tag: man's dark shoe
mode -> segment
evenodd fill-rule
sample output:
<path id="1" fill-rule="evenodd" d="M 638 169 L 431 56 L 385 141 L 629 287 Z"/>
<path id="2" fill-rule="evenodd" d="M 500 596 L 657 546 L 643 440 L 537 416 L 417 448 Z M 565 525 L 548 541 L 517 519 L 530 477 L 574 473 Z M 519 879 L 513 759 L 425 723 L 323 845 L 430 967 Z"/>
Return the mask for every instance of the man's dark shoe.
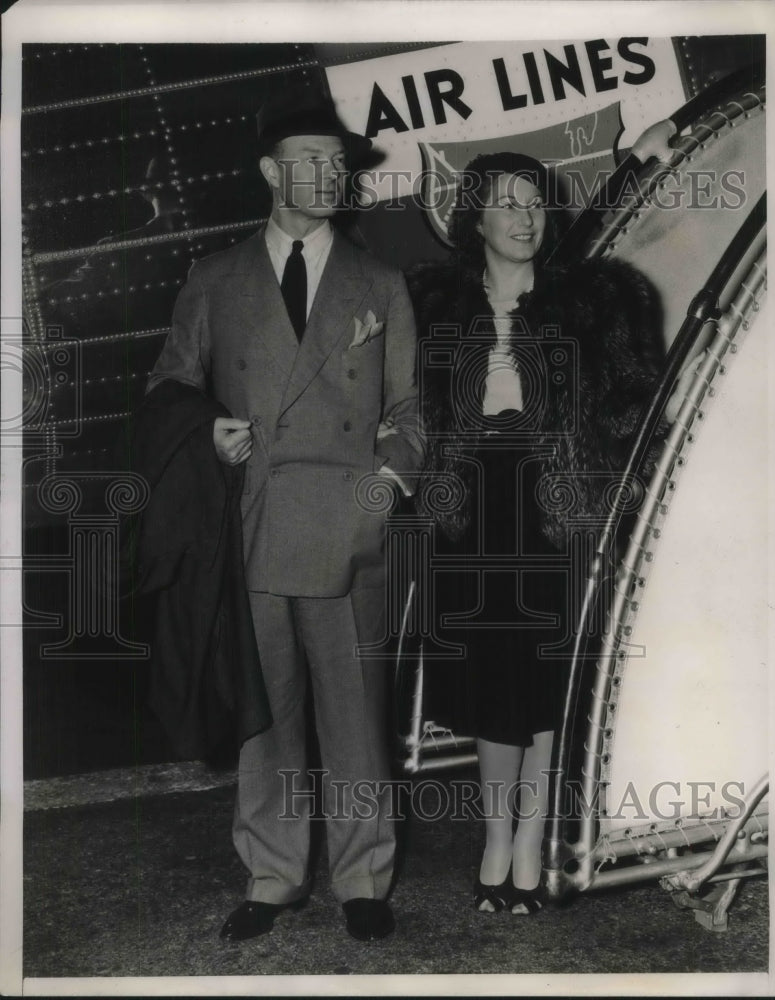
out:
<path id="1" fill-rule="evenodd" d="M 365 898 L 356 898 L 344 902 L 342 906 L 346 919 L 347 929 L 351 936 L 359 940 L 366 941 L 384 938 L 394 930 L 395 922 L 393 914 L 388 903 L 384 900 Z"/>
<path id="2" fill-rule="evenodd" d="M 222 928 L 220 934 L 221 938 L 228 941 L 243 941 L 267 933 L 272 929 L 275 918 L 285 908 L 286 904 L 274 904 L 262 902 L 244 901 L 228 918 Z"/>

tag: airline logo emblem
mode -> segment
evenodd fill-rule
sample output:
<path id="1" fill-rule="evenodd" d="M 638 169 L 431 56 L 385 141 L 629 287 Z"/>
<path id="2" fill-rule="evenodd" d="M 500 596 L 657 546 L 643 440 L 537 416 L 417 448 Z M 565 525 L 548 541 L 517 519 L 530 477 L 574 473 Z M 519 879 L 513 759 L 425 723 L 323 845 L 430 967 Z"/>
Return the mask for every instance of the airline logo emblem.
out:
<path id="1" fill-rule="evenodd" d="M 574 214 L 581 210 L 613 171 L 623 152 L 616 147 L 623 130 L 619 101 L 597 112 L 589 113 L 559 124 L 535 131 L 466 142 L 419 142 L 423 170 L 419 201 L 435 237 L 448 246 L 447 227 L 454 201 L 458 174 L 476 155 L 504 151 L 520 152 L 534 157 L 554 171 L 560 200 Z"/>

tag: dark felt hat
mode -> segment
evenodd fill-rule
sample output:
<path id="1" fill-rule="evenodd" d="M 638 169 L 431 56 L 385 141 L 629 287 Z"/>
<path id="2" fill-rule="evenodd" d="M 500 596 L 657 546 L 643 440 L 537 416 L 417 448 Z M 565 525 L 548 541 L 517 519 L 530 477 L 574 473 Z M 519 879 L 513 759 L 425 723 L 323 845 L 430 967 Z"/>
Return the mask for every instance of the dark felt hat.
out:
<path id="1" fill-rule="evenodd" d="M 348 131 L 337 115 L 333 102 L 307 87 L 302 90 L 285 91 L 268 98 L 256 115 L 257 121 L 259 145 L 259 155 L 267 155 L 277 142 L 290 136 L 305 135 L 326 135 L 340 138 L 351 163 L 360 160 L 371 148 L 371 139 Z"/>

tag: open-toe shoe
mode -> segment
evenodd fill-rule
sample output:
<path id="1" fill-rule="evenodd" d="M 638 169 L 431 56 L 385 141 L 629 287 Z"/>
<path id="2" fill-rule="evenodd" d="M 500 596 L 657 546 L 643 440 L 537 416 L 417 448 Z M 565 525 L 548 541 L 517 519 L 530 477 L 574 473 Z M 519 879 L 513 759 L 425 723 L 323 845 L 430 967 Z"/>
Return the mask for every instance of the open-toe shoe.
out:
<path id="1" fill-rule="evenodd" d="M 512 884 L 512 892 L 509 904 L 512 912 L 516 915 L 533 915 L 542 909 L 542 894 L 540 886 L 533 890 L 524 890 L 516 888 Z M 525 911 L 514 909 L 520 905 L 525 906 Z"/>
<path id="2" fill-rule="evenodd" d="M 482 903 L 489 902 L 492 906 L 494 911 L 498 912 L 504 909 L 509 909 L 515 904 L 514 895 L 515 889 L 512 878 L 512 870 L 510 866 L 505 879 L 500 885 L 490 885 L 482 883 L 480 877 L 475 881 L 473 897 L 475 908 L 483 913 L 487 910 L 481 911 Z"/>

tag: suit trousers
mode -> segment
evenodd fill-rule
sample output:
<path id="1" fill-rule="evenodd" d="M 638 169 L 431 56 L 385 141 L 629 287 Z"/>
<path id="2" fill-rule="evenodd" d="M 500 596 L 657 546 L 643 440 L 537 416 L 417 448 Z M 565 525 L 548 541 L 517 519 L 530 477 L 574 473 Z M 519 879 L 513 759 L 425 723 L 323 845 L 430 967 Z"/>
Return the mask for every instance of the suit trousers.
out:
<path id="1" fill-rule="evenodd" d="M 383 660 L 358 657 L 357 646 L 382 641 L 386 621 L 384 580 L 381 573 L 378 586 L 357 585 L 346 596 L 333 598 L 286 597 L 250 591 L 249 596 L 263 673 L 273 718 L 273 726 L 242 744 L 233 832 L 236 850 L 249 871 L 246 899 L 281 904 L 296 901 L 310 893 L 309 860 L 311 799 L 306 748 L 306 690 L 309 677 L 321 758 L 323 798 L 332 892 L 341 903 L 354 897 L 385 899 L 391 882 L 395 849 L 386 724 L 386 666 Z"/>

